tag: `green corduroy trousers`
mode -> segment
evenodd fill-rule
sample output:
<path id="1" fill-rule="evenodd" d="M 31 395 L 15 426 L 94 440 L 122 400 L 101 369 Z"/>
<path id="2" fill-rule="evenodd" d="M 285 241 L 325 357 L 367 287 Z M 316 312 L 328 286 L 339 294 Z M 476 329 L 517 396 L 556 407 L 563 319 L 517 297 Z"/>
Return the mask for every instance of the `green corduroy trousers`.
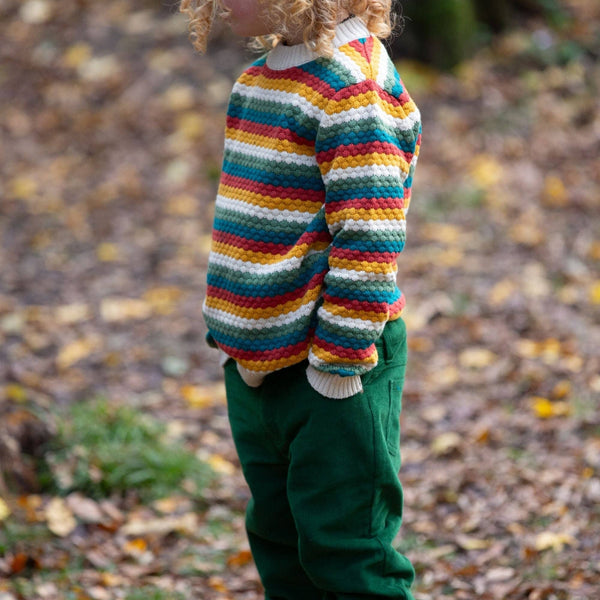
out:
<path id="1" fill-rule="evenodd" d="M 265 600 L 413 600 L 409 589 L 415 574 L 409 560 L 392 547 L 402 519 L 402 491 L 398 476 L 400 464 L 399 441 L 399 418 L 406 360 L 406 331 L 402 319 L 387 323 L 378 344 L 379 364 L 363 377 L 363 393 L 341 400 L 324 397 L 311 388 L 305 374 L 306 362 L 269 374 L 259 388 L 250 388 L 242 380 L 232 359 L 224 366 L 230 424 L 244 475 L 251 491 L 251 499 L 247 508 L 246 526 L 252 553 L 265 589 Z"/>

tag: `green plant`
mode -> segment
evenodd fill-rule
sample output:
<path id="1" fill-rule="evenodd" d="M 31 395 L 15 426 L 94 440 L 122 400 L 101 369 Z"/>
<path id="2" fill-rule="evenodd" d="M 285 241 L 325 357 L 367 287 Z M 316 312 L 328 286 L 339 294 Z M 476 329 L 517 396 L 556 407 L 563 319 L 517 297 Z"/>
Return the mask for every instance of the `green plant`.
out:
<path id="1" fill-rule="evenodd" d="M 143 501 L 149 501 L 172 494 L 175 489 L 181 488 L 183 481 L 192 482 L 195 493 L 200 494 L 211 478 L 211 468 L 198 460 L 194 454 L 181 446 L 165 440 L 165 428 L 158 420 L 138 410 L 124 406 L 114 406 L 101 399 L 72 405 L 65 414 L 58 415 L 58 434 L 50 443 L 44 456 L 45 467 L 42 481 L 49 492 L 65 494 L 76 490 L 95 498 L 135 491 Z"/>
<path id="2" fill-rule="evenodd" d="M 168 591 L 152 587 L 146 587 L 129 592 L 125 597 L 125 600 L 184 600 L 184 596 L 177 592 Z"/>

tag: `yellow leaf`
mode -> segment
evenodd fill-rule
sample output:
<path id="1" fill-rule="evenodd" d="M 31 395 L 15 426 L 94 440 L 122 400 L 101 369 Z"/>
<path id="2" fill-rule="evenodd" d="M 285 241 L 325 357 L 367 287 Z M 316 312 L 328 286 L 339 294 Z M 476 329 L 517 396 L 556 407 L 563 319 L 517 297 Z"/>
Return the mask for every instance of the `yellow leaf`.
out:
<path id="1" fill-rule="evenodd" d="M 196 215 L 198 208 L 198 203 L 195 197 L 189 194 L 181 194 L 170 197 L 164 210 L 169 214 L 177 216 L 192 216 Z"/>
<path id="2" fill-rule="evenodd" d="M 491 542 L 487 540 L 478 539 L 465 535 L 459 534 L 456 538 L 457 543 L 465 550 L 479 550 L 488 548 L 491 544 Z"/>
<path id="3" fill-rule="evenodd" d="M 562 180 L 557 175 L 548 175 L 545 179 L 543 193 L 542 197 L 547 205 L 555 207 L 562 207 L 566 205 L 568 198 L 567 190 Z"/>
<path id="4" fill-rule="evenodd" d="M 27 393 L 24 387 L 20 385 L 15 383 L 11 383 L 6 385 L 4 389 L 5 395 L 9 400 L 20 403 L 24 402 L 27 398 Z"/>
<path id="5" fill-rule="evenodd" d="M 229 591 L 227 587 L 223 578 L 216 576 L 211 576 L 208 580 L 208 585 L 214 590 L 221 593 L 226 593 Z"/>
<path id="6" fill-rule="evenodd" d="M 427 240 L 440 242 L 446 244 L 456 244 L 464 238 L 465 232 L 459 227 L 455 225 L 447 223 L 439 223 L 431 222 L 423 226 L 422 234 Z"/>
<path id="7" fill-rule="evenodd" d="M 558 399 L 562 399 L 568 396 L 571 392 L 572 387 L 570 382 L 567 380 L 561 380 L 553 387 L 552 394 L 553 398 Z"/>
<path id="8" fill-rule="evenodd" d="M 190 109 L 194 103 L 194 94 L 191 87 L 187 85 L 174 85 L 169 87 L 163 95 L 162 99 L 167 108 L 176 111 Z"/>
<path id="9" fill-rule="evenodd" d="M 114 244 L 106 242 L 99 245 L 96 249 L 96 254 L 99 260 L 103 262 L 113 262 L 119 259 L 120 252 L 118 247 Z"/>
<path id="10" fill-rule="evenodd" d="M 10 181 L 8 189 L 9 191 L 9 195 L 17 199 L 25 200 L 30 198 L 35 195 L 38 189 L 37 182 L 28 177 L 16 177 Z"/>
<path id="11" fill-rule="evenodd" d="M 590 286 L 589 293 L 589 299 L 592 304 L 600 304 L 600 281 L 596 281 Z"/>
<path id="12" fill-rule="evenodd" d="M 531 400 L 532 409 L 538 418 L 543 419 L 547 419 L 559 416 L 568 416 L 571 412 L 571 408 L 569 404 L 563 401 L 557 402 L 552 402 L 546 398 L 542 397 L 533 397 Z"/>
<path id="13" fill-rule="evenodd" d="M 136 319 L 145 319 L 151 316 L 152 312 L 152 308 L 148 302 L 140 299 L 113 297 L 102 299 L 100 308 L 100 312 L 103 319 L 108 322 L 115 322 Z"/>
<path id="14" fill-rule="evenodd" d="M 71 304 L 59 306 L 55 309 L 55 318 L 62 324 L 72 324 L 78 322 L 89 320 L 91 315 L 90 309 L 87 304 L 79 303 L 75 303 Z"/>
<path id="15" fill-rule="evenodd" d="M 217 385 L 208 387 L 189 385 L 190 384 L 181 386 L 180 391 L 181 395 L 188 403 L 192 408 L 204 408 L 223 403 L 225 399 L 225 391 L 223 385 Z"/>
<path id="16" fill-rule="evenodd" d="M 548 549 L 552 549 L 558 552 L 562 550 L 565 545 L 572 546 L 576 544 L 576 540 L 572 535 L 565 533 L 543 532 L 536 537 L 535 544 L 535 548 L 539 551 L 543 551 Z"/>
<path id="17" fill-rule="evenodd" d="M 459 354 L 459 363 L 466 368 L 481 369 L 494 363 L 497 359 L 497 355 L 488 349 L 479 347 L 472 347 L 466 349 Z"/>
<path id="18" fill-rule="evenodd" d="M 462 438 L 457 432 L 447 432 L 437 436 L 433 441 L 431 445 L 431 449 L 435 455 L 440 455 L 447 454 L 458 448 L 462 442 Z"/>
<path id="19" fill-rule="evenodd" d="M 145 301 L 150 305 L 154 312 L 163 315 L 171 314 L 175 308 L 176 304 L 181 298 L 183 295 L 183 290 L 174 286 L 166 286 L 162 287 L 157 287 L 150 289 L 144 294 L 143 299 Z"/>
<path id="20" fill-rule="evenodd" d="M 78 362 L 86 358 L 101 345 L 100 344 L 98 336 L 91 336 L 86 338 L 82 338 L 69 343 L 61 349 L 56 359 L 56 364 L 59 369 L 65 369 L 69 368 Z"/>
<path id="21" fill-rule="evenodd" d="M 516 283 L 508 279 L 503 279 L 494 285 L 488 294 L 488 302 L 493 306 L 503 305 L 517 290 L 517 287 Z"/>
<path id="22" fill-rule="evenodd" d="M 134 538 L 134 539 L 126 541 L 124 545 L 124 549 L 128 554 L 135 555 L 143 554 L 147 549 L 147 542 L 142 538 Z"/>
<path id="23" fill-rule="evenodd" d="M 66 67 L 76 68 L 91 59 L 92 53 L 92 49 L 90 45 L 86 43 L 81 42 L 72 45 L 67 49 L 63 56 L 63 61 Z"/>
<path id="24" fill-rule="evenodd" d="M 221 456 L 217 454 L 213 454 L 206 459 L 206 461 L 211 467 L 215 472 L 225 475 L 233 475 L 236 471 L 235 465 Z"/>
<path id="25" fill-rule="evenodd" d="M 53 533 L 61 537 L 67 537 L 75 528 L 77 523 L 72 513 L 65 502 L 62 498 L 52 498 L 46 507 L 45 513 L 48 529 Z"/>
<path id="26" fill-rule="evenodd" d="M 11 511 L 8 505 L 4 499 L 0 497 L 0 522 L 4 521 L 11 513 Z"/>
<path id="27" fill-rule="evenodd" d="M 193 111 L 189 111 L 177 117 L 177 125 L 178 133 L 182 135 L 183 137 L 191 140 L 195 140 L 203 136 L 206 128 L 204 118 L 200 113 Z"/>
<path id="28" fill-rule="evenodd" d="M 492 187 L 499 183 L 502 177 L 503 173 L 502 165 L 491 155 L 483 154 L 475 157 L 470 163 L 469 168 L 471 177 L 477 185 L 484 189 Z"/>

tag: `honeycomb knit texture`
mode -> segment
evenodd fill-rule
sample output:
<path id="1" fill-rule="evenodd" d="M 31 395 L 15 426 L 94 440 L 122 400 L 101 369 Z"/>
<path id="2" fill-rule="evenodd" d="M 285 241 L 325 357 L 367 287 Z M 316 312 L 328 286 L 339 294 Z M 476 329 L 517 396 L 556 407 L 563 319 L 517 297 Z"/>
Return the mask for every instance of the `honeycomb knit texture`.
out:
<path id="1" fill-rule="evenodd" d="M 227 114 L 223 165 L 216 203 L 207 278 L 207 293 L 203 309 L 211 341 L 237 362 L 242 373 L 252 372 L 254 382 L 269 373 L 309 359 L 308 376 L 311 386 L 330 397 L 346 397 L 361 390 L 360 377 L 379 361 L 375 345 L 387 321 L 398 318 L 406 302 L 396 283 L 398 256 L 405 244 L 405 216 L 409 206 L 412 181 L 420 146 L 421 126 L 419 113 L 381 42 L 370 34 L 361 20 L 355 17 L 338 26 L 333 58 L 316 57 L 304 46 L 279 46 L 247 68 L 234 85 Z"/>

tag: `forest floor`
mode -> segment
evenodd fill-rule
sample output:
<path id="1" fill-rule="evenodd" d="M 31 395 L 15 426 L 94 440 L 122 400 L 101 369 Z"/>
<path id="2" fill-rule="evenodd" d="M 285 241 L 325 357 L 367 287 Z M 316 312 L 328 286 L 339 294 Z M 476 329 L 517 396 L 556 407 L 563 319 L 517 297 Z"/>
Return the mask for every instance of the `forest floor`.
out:
<path id="1" fill-rule="evenodd" d="M 231 82 L 249 56 L 218 36 L 208 56 L 196 56 L 186 39 L 185 22 L 175 9 L 148 1 L 0 0 L 0 445 L 8 439 L 0 470 L 21 492 L 0 488 L 0 599 L 259 600 L 261 593 L 244 534 L 243 512 L 248 496 L 229 433 L 221 374 L 214 354 L 205 345 L 201 309 L 214 194 L 219 171 L 225 106 Z M 596 600 L 600 584 L 600 46 L 597 1 L 568 2 L 572 19 L 557 30 L 535 21 L 499 37 L 448 75 L 405 60 L 398 67 L 422 112 L 425 132 L 408 225 L 408 243 L 399 263 L 399 282 L 407 297 L 410 361 L 403 402 L 401 479 L 405 490 L 405 518 L 397 543 L 416 565 L 416 600 L 471 599 Z M 104 480 L 104 463 L 89 459 L 92 435 L 78 439 L 72 408 L 100 401 L 114 419 L 121 405 L 164 424 L 163 438 L 211 467 L 211 477 L 202 485 L 186 480 L 145 500 L 130 478 L 124 492 L 93 486 Z M 46 458 L 54 487 L 44 487 L 32 461 L 7 465 L 11 434 L 32 419 L 47 425 L 56 437 L 66 427 L 75 442 Z"/>

